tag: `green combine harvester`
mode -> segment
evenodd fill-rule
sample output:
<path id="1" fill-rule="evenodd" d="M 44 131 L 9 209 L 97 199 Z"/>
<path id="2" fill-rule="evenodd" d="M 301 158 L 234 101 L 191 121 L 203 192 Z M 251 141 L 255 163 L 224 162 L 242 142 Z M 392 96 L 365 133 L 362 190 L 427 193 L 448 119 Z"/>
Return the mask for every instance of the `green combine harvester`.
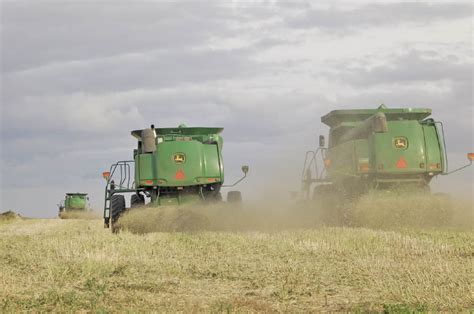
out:
<path id="1" fill-rule="evenodd" d="M 149 199 L 148 206 L 179 205 L 189 203 L 222 201 L 221 188 L 234 186 L 240 182 L 246 177 L 249 167 L 242 165 L 243 177 L 230 186 L 224 186 L 224 168 L 222 152 L 223 144 L 223 139 L 220 134 L 224 128 L 200 127 L 188 127 L 181 125 L 176 128 L 156 128 L 152 124 L 150 128 L 131 131 L 132 136 L 137 139 L 137 147 L 133 152 L 133 160 L 117 162 L 111 166 L 109 171 L 102 173 L 107 182 L 105 190 L 104 223 L 106 228 L 113 226 L 127 209 L 124 194 L 130 193 L 130 208 L 146 205 L 144 200 Z M 239 203 L 243 200 L 240 191 L 229 191 L 227 195 L 227 202 Z"/>
<path id="2" fill-rule="evenodd" d="M 312 199 L 326 206 L 334 206 L 344 200 L 351 200 L 373 189 L 391 189 L 406 188 L 407 190 L 428 191 L 431 180 L 438 175 L 446 175 L 460 170 L 471 165 L 474 158 L 473 152 L 468 154 L 469 164 L 452 171 L 448 171 L 448 163 L 442 122 L 428 118 L 431 114 L 431 109 L 412 108 L 390 109 L 382 105 L 376 109 L 334 110 L 322 117 L 321 121 L 330 127 L 328 148 L 326 147 L 324 135 L 319 137 L 319 147 L 315 150 L 306 153 L 302 175 L 302 191 L 303 199 Z"/>
<path id="3" fill-rule="evenodd" d="M 86 193 L 66 193 L 65 198 L 65 199 L 61 201 L 58 205 L 59 209 L 59 218 L 63 214 L 67 212 L 76 211 L 86 211 L 88 208 L 87 203 L 89 199 L 87 195 L 89 195 Z"/>

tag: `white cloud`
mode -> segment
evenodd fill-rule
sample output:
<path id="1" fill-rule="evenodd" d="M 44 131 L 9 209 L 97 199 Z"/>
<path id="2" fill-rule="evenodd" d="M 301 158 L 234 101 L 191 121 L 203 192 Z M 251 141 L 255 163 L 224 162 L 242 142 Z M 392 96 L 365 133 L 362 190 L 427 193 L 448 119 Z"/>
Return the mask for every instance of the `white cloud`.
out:
<path id="1" fill-rule="evenodd" d="M 58 3 L 8 2 L 2 6 L 2 135 L 2 202 L 0 208 L 23 209 L 25 213 L 33 213 L 37 205 L 52 215 L 52 198 L 61 198 L 66 190 L 83 190 L 92 193 L 94 205 L 100 206 L 102 199 L 101 171 L 116 159 L 129 159 L 135 143 L 129 131 L 150 125 L 171 126 L 182 124 L 224 126 L 227 179 L 239 176 L 240 163 L 250 163 L 252 170 L 248 183 L 241 187 L 248 196 L 255 188 L 275 179 L 273 173 L 284 172 L 286 182 L 295 182 L 288 190 L 298 189 L 299 167 L 304 150 L 314 147 L 318 134 L 328 132 L 320 122 L 320 116 L 333 109 L 355 107 L 373 108 L 383 102 L 390 106 L 418 105 L 433 108 L 435 117 L 445 122 L 449 148 L 456 155 L 473 146 L 472 121 L 472 32 L 470 4 L 411 4 L 371 5 L 364 1 L 339 5 L 330 3 L 250 2 L 235 1 L 228 6 L 217 2 L 181 3 L 144 2 L 140 3 Z M 17 197 L 23 192 L 33 196 L 35 202 Z M 466 182 L 467 171 L 459 177 Z M 47 198 L 40 198 L 43 193 L 51 193 Z"/>

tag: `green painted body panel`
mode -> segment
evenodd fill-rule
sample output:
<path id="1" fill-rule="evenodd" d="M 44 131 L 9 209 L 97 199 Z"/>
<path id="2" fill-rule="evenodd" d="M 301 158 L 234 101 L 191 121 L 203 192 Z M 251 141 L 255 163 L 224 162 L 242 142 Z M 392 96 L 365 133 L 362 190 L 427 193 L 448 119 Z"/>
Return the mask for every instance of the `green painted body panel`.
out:
<path id="1" fill-rule="evenodd" d="M 369 148 L 369 144 L 368 140 L 361 139 L 359 140 L 355 140 L 354 143 L 355 155 L 354 162 L 356 168 L 357 164 L 358 163 L 370 163 Z M 357 172 L 361 172 L 358 169 Z"/>
<path id="2" fill-rule="evenodd" d="M 331 165 L 328 169 L 329 176 L 335 181 L 339 181 L 343 180 L 347 177 L 351 177 L 351 178 L 360 174 L 358 167 L 358 163 L 369 163 L 369 155 L 368 140 L 359 140 L 349 141 L 336 146 L 328 152 L 328 157 L 331 161 Z"/>
<path id="3" fill-rule="evenodd" d="M 335 181 L 341 180 L 345 177 L 354 175 L 355 169 L 355 154 L 354 156 L 355 142 L 353 141 L 349 141 L 336 146 L 329 151 L 328 156 L 331 161 L 331 165 L 328 169 L 328 176 Z"/>
<path id="4" fill-rule="evenodd" d="M 135 183 L 138 188 L 151 186 L 170 187 L 183 187 L 201 185 L 206 185 L 212 183 L 217 183 L 222 184 L 224 180 L 223 162 L 221 153 L 223 144 L 222 136 L 218 135 L 222 129 L 220 128 L 163 128 L 161 129 L 156 129 L 158 141 L 156 145 L 156 151 L 152 153 L 141 153 L 140 146 L 135 157 Z M 175 162 L 175 156 L 178 155 L 185 157 L 183 162 Z M 133 131 L 132 134 L 139 137 L 139 131 Z M 213 134 L 209 134 L 206 132 L 217 132 Z M 177 131 L 181 131 L 178 135 Z"/>
<path id="5" fill-rule="evenodd" d="M 322 117 L 321 121 L 331 126 L 327 156 L 331 163 L 327 168 L 327 177 L 331 182 L 356 185 L 360 182 L 394 182 L 415 181 L 427 183 L 435 176 L 443 173 L 445 168 L 444 151 L 444 145 L 436 127 L 436 122 L 431 119 L 423 120 L 431 114 L 431 110 L 411 108 L 399 109 L 390 109 L 383 107 L 378 109 L 368 110 L 335 110 Z M 382 115 L 384 122 L 378 125 L 381 129 L 370 131 L 373 124 L 368 124 L 373 116 L 381 112 L 385 115 Z"/>
<path id="6" fill-rule="evenodd" d="M 379 173 L 393 173 L 397 174 L 404 173 L 421 173 L 426 172 L 426 160 L 425 142 L 422 125 L 417 121 L 407 120 L 409 121 L 394 121 L 388 122 L 389 130 L 387 133 L 376 133 L 369 138 L 372 143 L 374 157 L 370 163 L 372 167 L 371 171 L 375 171 Z M 395 149 L 394 139 L 402 137 L 407 139 L 408 144 L 406 149 Z M 395 164 L 403 157 L 408 167 L 404 168 L 398 168 Z M 378 169 L 380 165 L 383 165 L 383 169 Z M 424 167 L 420 167 L 421 164 L 425 165 Z"/>
<path id="7" fill-rule="evenodd" d="M 156 185 L 165 186 L 187 186 L 199 184 L 208 184 L 207 178 L 215 178 L 222 182 L 223 176 L 220 165 L 220 156 L 217 145 L 211 144 L 203 144 L 197 141 L 180 142 L 172 141 L 158 144 L 156 152 L 147 154 L 139 154 L 139 161 L 137 165 L 139 176 L 135 179 L 141 187 L 144 180 L 153 180 Z M 177 164 L 172 157 L 177 153 L 184 154 L 186 161 L 181 164 Z"/>
<path id="8" fill-rule="evenodd" d="M 155 158 L 154 154 L 138 154 L 135 158 L 135 181 L 138 187 L 140 186 L 139 182 L 149 180 L 155 180 L 154 173 L 154 168 L 156 168 Z"/>
<path id="9" fill-rule="evenodd" d="M 87 194 L 81 193 L 68 193 L 65 198 L 64 205 L 64 206 L 66 210 L 70 210 L 74 209 L 77 210 L 81 210 L 86 209 L 87 203 Z"/>
<path id="10" fill-rule="evenodd" d="M 426 163 L 429 171 L 433 171 L 432 165 L 439 164 L 441 165 L 440 169 L 436 169 L 436 173 L 444 170 L 446 166 L 443 158 L 444 154 L 443 146 L 441 140 L 438 136 L 435 124 L 423 124 L 423 130 L 425 138 Z"/>

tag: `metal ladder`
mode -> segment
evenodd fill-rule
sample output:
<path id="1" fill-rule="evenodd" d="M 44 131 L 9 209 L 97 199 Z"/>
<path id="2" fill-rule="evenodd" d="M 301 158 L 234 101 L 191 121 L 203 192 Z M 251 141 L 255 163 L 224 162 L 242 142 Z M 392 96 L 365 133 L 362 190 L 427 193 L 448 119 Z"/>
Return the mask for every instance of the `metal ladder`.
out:
<path id="1" fill-rule="evenodd" d="M 135 191 L 134 186 L 135 184 L 131 177 L 131 166 L 136 161 L 130 160 L 126 161 L 119 161 L 114 164 L 110 166 L 110 176 L 108 177 L 105 189 L 104 206 L 104 218 L 105 226 L 108 227 L 109 226 L 110 212 L 110 202 L 113 195 L 117 193 L 133 192 Z M 114 182 L 116 178 L 118 183 Z"/>
<path id="2" fill-rule="evenodd" d="M 327 148 L 322 147 L 318 147 L 315 151 L 306 151 L 305 158 L 301 178 L 302 185 L 301 188 L 302 196 L 309 200 L 310 192 L 310 188 L 313 183 L 320 183 L 329 182 L 326 178 L 326 167 L 325 162 L 327 154 Z"/>

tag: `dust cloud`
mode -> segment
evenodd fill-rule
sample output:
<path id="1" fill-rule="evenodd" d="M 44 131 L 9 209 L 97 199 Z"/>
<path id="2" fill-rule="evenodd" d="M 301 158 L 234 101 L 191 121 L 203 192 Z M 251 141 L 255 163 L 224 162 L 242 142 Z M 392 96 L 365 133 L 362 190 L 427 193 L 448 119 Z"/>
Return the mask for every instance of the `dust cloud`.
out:
<path id="1" fill-rule="evenodd" d="M 300 165 L 294 163 L 296 155 L 286 156 L 283 150 L 277 163 L 270 161 L 264 165 L 255 166 L 251 176 L 242 184 L 244 201 L 241 205 L 224 202 L 181 206 L 145 207 L 129 210 L 118 220 L 118 229 L 125 230 L 135 233 L 164 232 L 226 231 L 234 232 L 245 231 L 259 231 L 268 232 L 297 229 L 309 229 L 327 226 L 337 226 L 379 229 L 419 228 L 450 229 L 474 229 L 474 210 L 472 197 L 456 197 L 440 193 L 432 193 L 415 189 L 402 189 L 374 190 L 352 199 L 344 198 L 342 193 L 337 195 L 338 204 L 322 205 L 320 200 L 304 200 L 299 191 L 301 183 L 294 175 L 301 173 Z M 252 195 L 254 200 L 245 200 L 248 194 Z M 256 180 L 265 177 L 264 181 Z M 296 178 L 291 182 L 289 178 Z"/>
<path id="2" fill-rule="evenodd" d="M 296 221 L 297 215 L 289 215 L 289 211 L 281 206 L 274 204 L 265 204 L 260 202 L 250 203 L 245 203 L 240 206 L 223 202 L 214 204 L 186 205 L 175 207 L 168 206 L 158 207 L 146 207 L 130 210 L 119 220 L 119 227 L 135 233 L 186 231 L 250 231 L 257 230 L 268 231 L 281 229 L 292 226 L 299 227 L 303 226 L 303 221 Z M 293 222 L 287 221 L 290 216 Z"/>
<path id="3" fill-rule="evenodd" d="M 362 227 L 376 229 L 416 228 L 457 229 L 469 229 L 473 227 L 474 215 L 472 201 L 455 199 L 447 195 L 424 193 L 411 193 L 388 191 L 373 191 L 354 200 L 348 200 L 337 207 L 327 208 L 321 208 L 314 200 L 302 201 L 265 201 L 245 202 L 240 205 L 223 202 L 211 204 L 154 207 L 147 206 L 127 211 L 120 219 L 118 223 L 119 229 L 137 233 L 163 232 L 224 231 L 262 231 L 267 232 L 296 229 L 307 229 L 330 226 Z"/>
<path id="4" fill-rule="evenodd" d="M 94 211 L 74 210 L 70 210 L 72 211 L 63 212 L 59 213 L 58 217 L 62 219 L 80 219 L 89 220 L 98 219 L 102 216 L 100 214 Z"/>
<path id="5" fill-rule="evenodd" d="M 472 201 L 467 199 L 455 198 L 443 193 L 410 193 L 406 191 L 371 191 L 358 199 L 349 210 L 349 220 L 353 226 L 357 226 L 378 229 L 411 228 L 443 228 L 472 229 L 474 226 L 474 209 Z"/>

